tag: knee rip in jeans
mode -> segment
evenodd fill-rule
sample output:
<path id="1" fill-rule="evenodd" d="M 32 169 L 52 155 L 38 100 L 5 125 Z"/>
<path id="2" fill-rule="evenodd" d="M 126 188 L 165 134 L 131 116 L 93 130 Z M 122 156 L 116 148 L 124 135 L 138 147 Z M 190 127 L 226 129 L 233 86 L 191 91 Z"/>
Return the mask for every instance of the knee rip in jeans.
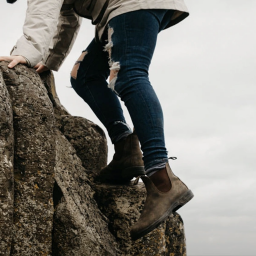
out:
<path id="1" fill-rule="evenodd" d="M 77 75 L 79 67 L 80 67 L 80 63 L 84 60 L 84 58 L 87 54 L 88 52 L 87 51 L 83 51 L 79 58 L 78 59 L 75 63 L 71 72 L 71 77 L 76 80 L 77 79 Z"/>
<path id="2" fill-rule="evenodd" d="M 113 28 L 109 26 L 108 29 L 108 43 L 105 45 L 104 50 L 105 51 L 107 51 L 109 56 L 109 62 L 110 72 L 109 83 L 108 87 L 114 91 L 115 93 L 115 85 L 117 78 L 118 73 L 120 69 L 120 63 L 112 60 L 111 55 L 111 50 L 113 46 L 112 36 L 114 32 Z"/>

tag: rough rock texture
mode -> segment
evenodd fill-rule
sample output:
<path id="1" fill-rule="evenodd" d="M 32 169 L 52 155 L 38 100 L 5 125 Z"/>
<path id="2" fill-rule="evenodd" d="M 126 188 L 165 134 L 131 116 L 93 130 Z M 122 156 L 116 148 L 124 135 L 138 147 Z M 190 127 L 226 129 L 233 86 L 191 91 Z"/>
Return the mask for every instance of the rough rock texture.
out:
<path id="1" fill-rule="evenodd" d="M 113 236 L 108 230 L 106 221 L 99 209 L 93 197 L 94 193 L 89 184 L 85 169 L 83 167 L 81 161 L 77 156 L 75 151 L 66 138 L 58 131 L 57 138 L 57 149 L 56 170 L 56 174 L 55 178 L 58 185 L 63 194 L 63 196 L 57 205 L 54 218 L 54 254 L 62 256 L 69 255 L 115 255 L 115 240 Z"/>
<path id="2" fill-rule="evenodd" d="M 109 228 L 116 238 L 118 243 L 120 254 L 129 256 L 134 255 L 186 255 L 185 235 L 184 234 L 183 221 L 177 213 L 172 214 L 165 223 L 161 224 L 159 227 L 143 237 L 134 242 L 131 239 L 129 235 L 130 226 L 134 224 L 138 219 L 140 212 L 142 209 L 145 201 L 146 191 L 142 182 L 135 186 L 132 182 L 130 184 L 121 186 L 113 185 L 96 184 L 93 187 L 96 192 L 95 198 L 97 201 L 100 209 L 110 221 Z"/>
<path id="3" fill-rule="evenodd" d="M 15 136 L 14 159 L 14 198 L 13 229 L 12 255 L 39 255 L 39 251 L 42 255 L 47 255 L 51 253 L 52 216 L 54 211 L 52 197 L 52 193 L 54 181 L 55 151 L 55 143 L 52 139 L 54 136 L 54 117 L 52 104 L 48 97 L 46 89 L 38 78 L 37 74 L 30 71 L 22 65 L 17 67 L 15 71 L 9 69 L 5 65 L 1 65 L 5 82 L 12 102 L 13 114 L 13 123 Z"/>
<path id="4" fill-rule="evenodd" d="M 166 246 L 168 249 L 169 255 L 186 255 L 186 241 L 185 236 L 184 225 L 183 221 L 181 217 L 178 213 L 173 213 L 168 219 L 166 222 L 166 233 L 165 231 L 166 237 Z"/>
<path id="5" fill-rule="evenodd" d="M 59 128 L 60 130 L 61 124 L 61 120 L 62 116 L 69 115 L 70 115 L 68 112 L 60 102 L 60 101 L 57 95 L 55 85 L 54 76 L 49 73 L 51 72 L 45 72 L 40 75 L 41 79 L 44 84 L 45 88 L 47 89 L 48 95 L 53 105 L 53 109 L 55 118 L 55 126 Z"/>
<path id="6" fill-rule="evenodd" d="M 0 238 L 1 236 L 0 245 L 0 255 L 5 255 L 4 252 L 5 252 L 9 255 L 11 247 L 12 234 L 13 212 L 13 152 L 14 142 L 13 125 L 13 121 L 12 108 L 9 94 L 7 90 L 1 72 L 0 74 Z"/>
<path id="7" fill-rule="evenodd" d="M 59 256 L 72 255 L 76 256 L 129 255 L 163 255 L 182 256 L 186 255 L 185 238 L 182 219 L 175 213 L 163 224 L 146 236 L 134 242 L 130 238 L 129 233 L 130 227 L 138 218 L 145 199 L 145 189 L 142 183 L 135 185 L 131 183 L 124 186 L 102 184 L 94 182 L 94 178 L 102 167 L 106 165 L 107 157 L 107 147 L 105 135 L 101 128 L 84 118 L 71 116 L 61 104 L 55 90 L 54 79 L 50 72 L 45 72 L 41 77 L 33 70 L 20 65 L 10 70 L 5 62 L 0 62 L 0 176 L 0 255 L 12 255 L 27 256 L 48 255 Z"/>
<path id="8" fill-rule="evenodd" d="M 84 167 L 88 170 L 94 170 L 95 174 L 104 167 L 106 166 L 107 162 L 107 142 L 103 130 L 98 126 L 90 121 L 80 117 L 66 116 L 61 119 L 62 123 L 61 130 L 63 134 L 68 140 L 73 147 L 75 148 L 77 156 L 81 159 Z"/>

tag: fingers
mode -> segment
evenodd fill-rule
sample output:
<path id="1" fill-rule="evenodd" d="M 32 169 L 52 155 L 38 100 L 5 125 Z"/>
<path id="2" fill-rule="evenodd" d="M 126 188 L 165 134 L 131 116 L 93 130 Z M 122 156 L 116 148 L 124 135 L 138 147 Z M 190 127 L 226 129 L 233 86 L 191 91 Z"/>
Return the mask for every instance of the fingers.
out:
<path id="1" fill-rule="evenodd" d="M 41 67 L 40 67 L 36 69 L 36 72 L 40 74 L 41 73 L 43 72 Z"/>
<path id="2" fill-rule="evenodd" d="M 39 63 L 35 65 L 34 68 L 34 69 L 38 69 L 39 68 L 41 64 Z"/>
<path id="3" fill-rule="evenodd" d="M 41 64 L 40 66 L 39 64 L 39 68 L 38 66 L 36 70 L 39 74 L 46 71 L 49 70 L 47 67 Z M 36 69 L 37 64 L 35 67 Z"/>
<path id="4" fill-rule="evenodd" d="M 36 69 L 36 72 L 41 73 L 41 70 L 43 66 L 41 62 L 40 62 L 34 66 L 34 69 Z"/>
<path id="5" fill-rule="evenodd" d="M 9 63 L 8 67 L 11 68 L 15 67 L 19 62 L 15 59 L 13 60 Z"/>
<path id="6" fill-rule="evenodd" d="M 26 59 L 22 56 L 2 56 L 1 58 L 0 56 L 0 61 L 6 61 L 10 62 L 8 66 L 10 68 L 12 68 L 16 66 L 16 65 L 20 63 L 25 64 L 27 63 Z"/>
<path id="7" fill-rule="evenodd" d="M 0 56 L 0 61 L 11 61 L 12 60 L 10 56 Z"/>

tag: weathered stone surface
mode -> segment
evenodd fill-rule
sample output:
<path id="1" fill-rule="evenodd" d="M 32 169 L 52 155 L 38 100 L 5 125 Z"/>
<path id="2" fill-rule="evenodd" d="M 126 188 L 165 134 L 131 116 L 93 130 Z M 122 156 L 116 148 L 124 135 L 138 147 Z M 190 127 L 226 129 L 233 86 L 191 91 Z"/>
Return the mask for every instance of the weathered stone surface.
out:
<path id="1" fill-rule="evenodd" d="M 138 219 L 144 203 L 146 194 L 143 184 L 133 185 L 132 183 L 123 186 L 95 183 L 94 178 L 102 167 L 106 165 L 107 153 L 106 139 L 102 130 L 90 121 L 80 117 L 72 117 L 60 103 L 55 91 L 54 80 L 50 72 L 42 75 L 43 83 L 34 70 L 21 65 L 12 70 L 7 68 L 7 63 L 0 62 L 0 83 L 1 94 L 0 99 L 0 187 L 0 219 L 1 223 L 0 232 L 0 255 L 31 256 L 29 255 L 59 256 L 72 255 L 77 256 L 128 255 L 161 255 L 186 256 L 185 238 L 182 219 L 176 213 L 169 217 L 167 221 L 146 236 L 134 242 L 130 238 L 129 234 L 131 225 Z M 13 191 L 13 174 L 14 176 L 14 194 Z M 14 143 L 12 128 L 14 126 Z M 3 72 L 3 79 L 1 79 L 1 72 Z"/>
<path id="2" fill-rule="evenodd" d="M 55 118 L 55 124 L 60 130 L 61 124 L 61 117 L 64 115 L 70 115 L 63 105 L 61 104 L 56 92 L 55 83 L 54 77 L 51 71 L 48 71 L 41 73 L 40 76 L 47 90 L 48 94 L 49 97 L 53 105 Z"/>
<path id="3" fill-rule="evenodd" d="M 127 185 L 119 185 L 95 184 L 93 187 L 96 192 L 95 197 L 101 211 L 106 215 L 110 222 L 109 224 L 109 228 L 116 238 L 118 243 L 119 249 L 118 255 L 136 256 L 139 255 L 159 255 L 163 256 L 167 255 L 176 256 L 186 256 L 185 237 L 182 220 L 177 213 L 172 214 L 167 220 L 157 228 L 145 236 L 133 242 L 130 237 L 130 227 L 137 221 L 144 204 L 146 195 L 146 191 L 144 185 L 141 183 L 135 186 L 132 182 Z"/>
<path id="4" fill-rule="evenodd" d="M 63 195 L 56 207 L 54 222 L 54 255 L 58 255 L 63 256 L 68 255 L 72 255 L 76 256 L 81 255 L 115 255 L 115 245 L 116 243 L 114 238 L 108 229 L 107 223 L 105 218 L 99 210 L 97 204 L 93 198 L 94 192 L 91 188 L 85 170 L 82 165 L 81 160 L 77 157 L 76 152 L 66 138 L 58 131 L 57 134 L 57 148 L 56 171 L 55 179 Z"/>
<path id="5" fill-rule="evenodd" d="M 186 256 L 186 241 L 183 221 L 181 217 L 178 213 L 173 213 L 168 219 L 166 222 L 166 246 L 169 253 L 169 254 L 166 255 L 177 256 Z"/>
<path id="6" fill-rule="evenodd" d="M 0 255 L 8 255 L 10 254 L 12 235 L 13 211 L 13 150 L 14 144 L 13 121 L 11 101 L 10 100 L 8 91 L 4 82 L 1 70 L 0 71 L 0 239 Z"/>
<path id="7" fill-rule="evenodd" d="M 3 72 L 5 82 L 11 98 L 13 110 L 13 122 L 15 133 L 14 164 L 14 213 L 13 236 L 11 255 L 24 255 L 28 256 L 43 255 L 50 255 L 52 244 L 52 230 L 53 206 L 52 195 L 54 180 L 55 151 L 54 130 L 54 117 L 52 104 L 47 94 L 47 91 L 36 72 L 27 69 L 25 66 L 19 65 L 13 70 L 9 69 L 4 63 L 1 63 L 1 68 Z"/>
<path id="8" fill-rule="evenodd" d="M 75 149 L 77 155 L 81 160 L 84 167 L 88 170 L 87 173 L 91 173 L 93 177 L 98 174 L 99 170 L 106 166 L 107 162 L 107 142 L 106 137 L 104 131 L 100 127 L 89 120 L 85 118 L 79 117 L 71 116 L 62 104 L 61 104 L 56 92 L 54 78 L 52 72 L 48 71 L 44 72 L 40 75 L 44 84 L 47 89 L 49 97 L 53 104 L 55 117 L 56 121 L 56 125 L 61 131 L 69 141 Z"/>
<path id="9" fill-rule="evenodd" d="M 62 123 L 61 130 L 62 132 L 72 145 L 75 148 L 77 156 L 81 159 L 84 167 L 88 170 L 92 170 L 95 176 L 102 168 L 106 166 L 107 162 L 107 141 L 105 135 L 103 131 L 100 127 L 88 120 L 84 118 L 80 117 L 66 116 L 62 116 Z"/>

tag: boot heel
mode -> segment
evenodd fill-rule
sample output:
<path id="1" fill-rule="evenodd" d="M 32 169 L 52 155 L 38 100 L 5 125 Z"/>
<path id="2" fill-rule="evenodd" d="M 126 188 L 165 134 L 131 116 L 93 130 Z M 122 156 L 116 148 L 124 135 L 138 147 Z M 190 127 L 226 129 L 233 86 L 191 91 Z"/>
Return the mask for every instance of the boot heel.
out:
<path id="1" fill-rule="evenodd" d="M 122 177 L 125 179 L 129 178 L 132 179 L 133 177 L 137 177 L 143 175 L 145 175 L 145 171 L 143 166 L 132 166 L 134 167 L 126 168 L 127 169 L 123 170 Z"/>
<path id="2" fill-rule="evenodd" d="M 174 213 L 176 211 L 183 206 L 193 198 L 194 196 L 193 192 L 190 190 L 189 190 L 177 201 L 177 205 L 173 210 Z"/>

